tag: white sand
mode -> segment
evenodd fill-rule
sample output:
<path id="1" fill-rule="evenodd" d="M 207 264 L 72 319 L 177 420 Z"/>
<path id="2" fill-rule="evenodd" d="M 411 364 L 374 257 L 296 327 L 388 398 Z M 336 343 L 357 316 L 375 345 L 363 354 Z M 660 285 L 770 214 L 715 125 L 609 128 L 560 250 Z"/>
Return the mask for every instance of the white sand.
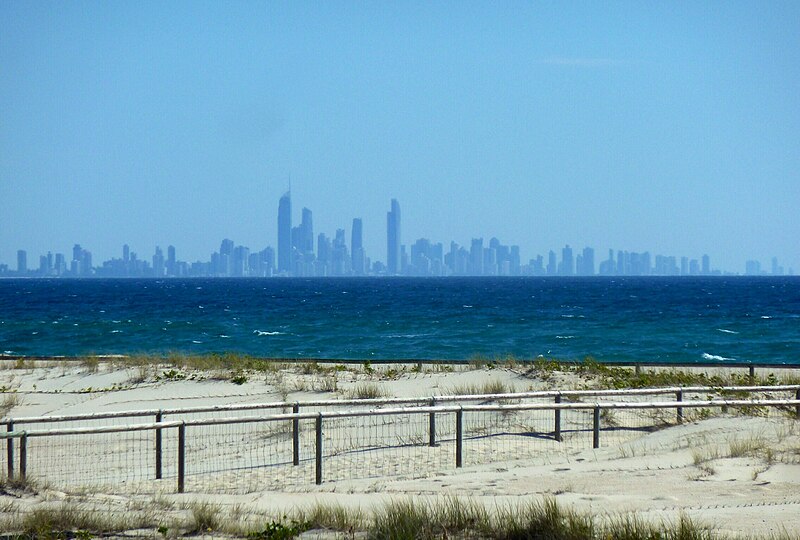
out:
<path id="1" fill-rule="evenodd" d="M 465 443 L 465 468 L 455 470 L 447 441 L 436 452 L 423 445 L 379 454 L 338 455 L 325 461 L 325 483 L 313 485 L 313 462 L 291 470 L 281 486 L 259 490 L 254 484 L 261 473 L 244 472 L 251 480 L 242 494 L 206 494 L 202 490 L 217 491 L 241 477 L 209 472 L 202 482 L 187 478 L 187 494 L 174 494 L 174 476 L 162 481 L 157 490 L 178 502 L 199 498 L 281 515 L 314 502 L 330 502 L 361 509 L 398 497 L 437 497 L 444 494 L 473 497 L 491 506 L 550 496 L 561 504 L 598 515 L 613 516 L 630 512 L 654 520 L 677 520 L 681 514 L 724 531 L 755 533 L 785 532 L 800 536 L 800 421 L 783 416 L 770 418 L 721 416 L 674 426 L 650 433 L 603 434 L 600 449 L 592 450 L 590 440 L 580 433 L 570 445 L 544 440 L 523 447 L 517 439 L 504 443 L 476 440 Z M 6 416 L 16 417 L 223 404 L 346 398 L 361 384 L 375 384 L 392 396 L 430 396 L 495 383 L 519 391 L 592 385 L 570 374 L 558 374 L 544 381 L 523 376 L 523 370 L 490 369 L 443 371 L 425 368 L 421 374 L 397 367 L 389 379 L 383 367 L 368 375 L 359 366 L 334 374 L 302 374 L 298 368 L 263 374 L 248 374 L 249 382 L 235 386 L 226 374 L 184 372 L 195 380 L 153 380 L 171 367 L 118 369 L 102 364 L 96 372 L 85 366 L 54 366 L 0 371 L 0 385 L 15 391 L 16 398 L 5 400 Z M 410 436 L 425 428 L 427 417 L 405 419 L 409 426 L 400 430 L 389 417 L 328 429 L 326 448 L 347 447 L 346 439 L 371 433 L 373 438 Z M 63 497 L 109 505 L 108 494 L 62 495 L 58 488 L 15 503 L 17 508 Z M 191 444 L 218 447 L 252 430 L 252 424 L 240 431 L 213 432 Z M 131 494 L 131 486 L 119 484 L 118 495 L 113 504 L 123 508 L 151 495 Z M 189 463 L 189 473 L 217 468 L 218 463 Z M 151 467 L 149 454 L 124 465 Z M 303 454 L 309 457 L 313 442 L 307 428 Z M 524 419 L 536 425 L 550 423 L 549 416 Z M 447 419 L 441 419 L 440 437 L 447 439 Z M 116 450 L 97 445 L 111 460 Z M 55 448 L 47 459 L 65 459 Z M 167 455 L 175 449 L 166 437 Z M 275 432 L 285 446 L 287 434 Z M 250 458 L 230 455 L 225 460 Z M 749 444 L 751 451 L 736 451 Z"/>

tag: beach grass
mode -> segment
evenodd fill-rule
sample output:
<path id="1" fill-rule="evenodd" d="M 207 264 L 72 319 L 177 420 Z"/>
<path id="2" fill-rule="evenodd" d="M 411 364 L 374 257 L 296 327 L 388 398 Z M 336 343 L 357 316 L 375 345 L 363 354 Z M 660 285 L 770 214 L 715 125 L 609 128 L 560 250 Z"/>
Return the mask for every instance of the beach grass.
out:
<path id="1" fill-rule="evenodd" d="M 472 499 L 448 496 L 435 499 L 399 499 L 380 504 L 371 509 L 348 508 L 335 504 L 318 504 L 279 516 L 267 516 L 250 509 L 201 501 L 188 503 L 182 508 L 156 510 L 151 506 L 136 511 L 108 512 L 79 503 L 66 502 L 0 517 L 0 527 L 17 538 L 43 539 L 68 538 L 88 538 L 139 531 L 137 535 L 151 531 L 150 538 L 209 537 L 213 538 L 288 539 L 307 531 L 332 534 L 336 537 L 365 538 L 379 540 L 429 540 L 449 538 L 477 538 L 503 540 L 532 539 L 555 540 L 732 540 L 739 537 L 712 534 L 711 528 L 694 522 L 682 514 L 676 522 L 649 522 L 633 515 L 597 516 L 577 512 L 559 504 L 552 498 L 515 504 L 488 506 Z M 753 538 L 780 538 L 773 535 Z"/>

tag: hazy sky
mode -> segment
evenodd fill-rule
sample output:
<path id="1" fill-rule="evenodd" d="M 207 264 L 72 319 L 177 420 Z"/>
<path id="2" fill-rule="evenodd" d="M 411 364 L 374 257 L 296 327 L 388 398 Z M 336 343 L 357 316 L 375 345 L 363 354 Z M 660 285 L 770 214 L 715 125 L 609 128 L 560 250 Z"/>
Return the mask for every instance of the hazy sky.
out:
<path id="1" fill-rule="evenodd" d="M 0 261 L 16 267 L 16 249 L 27 249 L 31 267 L 46 250 L 68 253 L 76 241 L 93 252 L 95 263 L 120 254 L 123 242 L 148 259 L 157 245 L 175 244 L 180 260 L 206 259 L 225 236 L 254 249 L 277 245 L 277 201 L 291 179 L 295 223 L 303 206 L 313 209 L 315 234 L 345 228 L 349 239 L 352 217 L 363 217 L 367 255 L 385 262 L 386 215 L 392 197 L 401 202 L 403 243 L 422 237 L 465 244 L 478 235 L 520 245 L 524 261 L 551 248 L 594 246 L 602 260 L 608 248 L 697 257 L 709 252 L 713 266 L 743 272 L 745 259 L 779 256 L 783 265 L 800 270 L 800 2 L 187 2 L 0 2 Z"/>

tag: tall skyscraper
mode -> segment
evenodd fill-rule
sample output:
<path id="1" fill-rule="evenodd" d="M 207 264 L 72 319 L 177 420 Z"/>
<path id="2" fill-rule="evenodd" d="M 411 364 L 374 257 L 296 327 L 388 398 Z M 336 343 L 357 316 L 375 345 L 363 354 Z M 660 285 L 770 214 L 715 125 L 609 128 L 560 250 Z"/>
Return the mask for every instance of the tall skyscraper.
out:
<path id="1" fill-rule="evenodd" d="M 313 224 L 311 210 L 307 208 L 302 208 L 302 219 L 300 227 L 301 229 L 301 251 L 305 254 L 312 253 L 313 255 L 314 249 Z"/>
<path id="2" fill-rule="evenodd" d="M 365 254 L 363 249 L 362 224 L 362 220 L 359 218 L 354 218 L 352 223 L 351 238 L 351 262 L 353 273 L 357 275 L 363 275 L 365 272 Z"/>
<path id="3" fill-rule="evenodd" d="M 560 269 L 559 274 L 563 276 L 572 276 L 575 272 L 575 268 L 572 248 L 567 244 L 562 250 L 562 261 Z"/>
<path id="4" fill-rule="evenodd" d="M 291 203 L 290 192 L 287 192 L 280 198 L 278 212 L 278 273 L 291 271 L 292 236 L 291 213 Z"/>
<path id="5" fill-rule="evenodd" d="M 164 277 L 165 269 L 163 252 L 159 246 L 156 246 L 154 254 L 152 258 L 153 272 L 155 277 Z"/>
<path id="6" fill-rule="evenodd" d="M 17 271 L 21 274 L 27 273 L 27 252 L 24 250 L 17 250 Z"/>
<path id="7" fill-rule="evenodd" d="M 399 204 L 396 199 L 391 199 L 391 209 L 387 214 L 387 272 L 391 275 L 398 275 L 401 271 L 401 265 L 400 250 L 401 242 L 401 221 Z"/>
<path id="8" fill-rule="evenodd" d="M 582 262 L 579 269 L 577 269 L 578 275 L 587 276 L 593 276 L 595 273 L 594 249 L 590 247 L 584 247 L 582 254 Z"/>
<path id="9" fill-rule="evenodd" d="M 177 274 L 177 270 L 176 249 L 173 245 L 168 245 L 168 253 L 166 265 L 166 271 L 168 276 L 174 276 Z"/>

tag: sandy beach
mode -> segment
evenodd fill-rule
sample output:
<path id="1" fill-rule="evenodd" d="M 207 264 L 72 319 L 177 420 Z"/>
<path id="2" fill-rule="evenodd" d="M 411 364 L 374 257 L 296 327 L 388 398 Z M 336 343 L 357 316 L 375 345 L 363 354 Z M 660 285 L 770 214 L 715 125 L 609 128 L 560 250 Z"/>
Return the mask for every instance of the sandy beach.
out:
<path id="1" fill-rule="evenodd" d="M 158 489 L 132 489 L 133 483 L 97 489 L 65 489 L 57 485 L 21 495 L 6 491 L 0 498 L 6 516 L 65 501 L 106 512 L 129 512 L 159 504 L 163 513 L 178 513 L 191 501 L 203 500 L 232 509 L 244 520 L 289 515 L 296 509 L 323 502 L 361 511 L 402 498 L 438 500 L 445 496 L 467 497 L 489 507 L 550 498 L 565 507 L 608 519 L 633 514 L 645 520 L 674 522 L 684 516 L 725 533 L 800 535 L 800 423 L 786 414 L 753 415 L 715 414 L 704 417 L 687 414 L 687 421 L 660 429 L 604 433 L 600 449 L 580 432 L 569 445 L 540 439 L 524 446 L 516 439 L 471 437 L 466 443 L 464 468 L 453 467 L 447 418 L 439 424 L 441 444 L 435 453 L 424 445 L 398 445 L 392 452 L 333 455 L 337 444 L 344 448 L 347 437 L 400 437 L 395 421 L 403 421 L 410 436 L 425 429 L 427 417 L 409 415 L 399 420 L 386 417 L 330 428 L 326 444 L 333 456 L 325 463 L 325 482 L 315 486 L 310 459 L 279 483 L 248 472 L 253 479 L 242 485 L 232 473 L 212 481 L 215 464 L 190 463 L 186 494 L 176 494 L 169 466 Z M 235 372 L 149 364 L 126 367 L 122 360 L 93 362 L 40 362 L 0 370 L 4 418 L 250 403 L 370 397 L 421 397 L 501 391 L 561 390 L 600 387 L 601 377 L 570 371 L 537 371 L 521 365 L 463 366 L 366 365 L 322 366 L 285 365 L 272 370 Z M 243 424 L 240 430 L 210 431 L 190 448 L 251 435 L 253 424 Z M 476 434 L 484 426 L 500 426 L 498 418 L 486 416 L 474 419 L 467 429 Z M 287 444 L 287 433 L 267 433 L 259 426 L 259 438 Z M 36 475 L 36 452 L 43 456 L 44 447 L 31 446 L 30 472 Z M 779 370 L 776 377 L 797 380 L 798 370 Z M 552 421 L 532 414 L 523 420 L 533 425 Z M 728 375 L 726 370 L 695 369 L 697 373 Z M 46 459 L 64 458 L 54 448 Z M 167 436 L 165 443 L 172 453 L 174 441 Z M 141 467 L 150 467 L 149 458 L 142 458 Z M 191 477 L 207 466 L 207 475 Z"/>

